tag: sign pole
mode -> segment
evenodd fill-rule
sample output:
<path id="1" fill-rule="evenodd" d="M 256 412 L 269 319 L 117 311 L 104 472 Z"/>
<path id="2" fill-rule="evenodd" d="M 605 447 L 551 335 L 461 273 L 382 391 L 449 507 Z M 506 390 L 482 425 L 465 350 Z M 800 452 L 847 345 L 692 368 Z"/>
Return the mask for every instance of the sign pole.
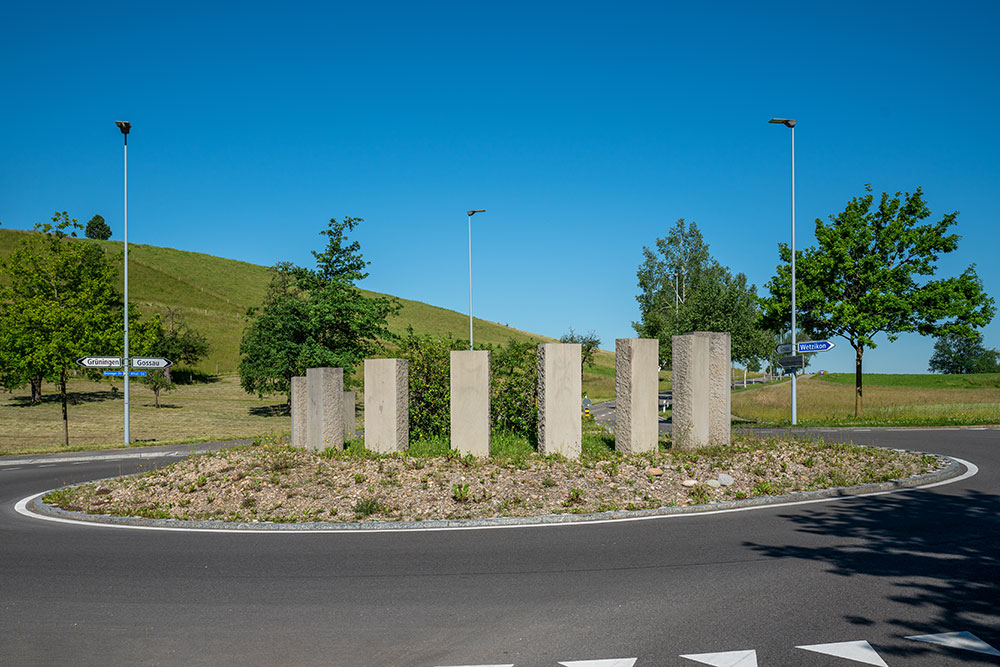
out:
<path id="1" fill-rule="evenodd" d="M 127 138 L 130 128 L 130 123 L 126 121 L 115 121 L 124 136 L 124 358 L 123 362 L 127 372 L 129 364 L 129 322 L 128 239 L 128 211 L 127 188 Z M 130 373 L 124 372 L 124 443 L 127 447 L 130 443 L 129 403 L 130 395 Z"/>

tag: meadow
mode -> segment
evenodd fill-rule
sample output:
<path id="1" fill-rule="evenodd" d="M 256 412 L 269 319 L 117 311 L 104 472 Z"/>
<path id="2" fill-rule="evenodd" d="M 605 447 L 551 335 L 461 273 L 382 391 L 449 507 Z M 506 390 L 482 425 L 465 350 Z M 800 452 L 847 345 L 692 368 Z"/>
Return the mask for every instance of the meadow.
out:
<path id="1" fill-rule="evenodd" d="M 855 394 L 855 378 L 852 373 L 817 375 L 800 379 L 797 391 L 797 411 L 799 423 L 805 425 L 926 426 L 945 425 L 1000 424 L 1000 374 L 944 375 L 863 375 L 863 415 L 859 419 L 854 416 Z M 790 417 L 790 383 L 785 381 L 734 393 L 732 397 L 732 413 L 739 419 L 768 424 L 788 424 Z"/>

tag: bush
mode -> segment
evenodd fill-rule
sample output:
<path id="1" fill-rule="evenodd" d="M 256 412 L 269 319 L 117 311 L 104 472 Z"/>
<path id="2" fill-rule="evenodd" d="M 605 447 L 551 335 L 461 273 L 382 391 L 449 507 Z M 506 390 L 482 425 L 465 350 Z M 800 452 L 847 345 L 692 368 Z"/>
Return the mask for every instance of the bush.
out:
<path id="1" fill-rule="evenodd" d="M 492 429 L 526 436 L 533 442 L 537 435 L 537 400 L 538 396 L 537 379 L 537 346 L 532 343 L 521 343 L 511 339 L 506 346 L 491 351 L 491 399 L 490 406 Z"/>

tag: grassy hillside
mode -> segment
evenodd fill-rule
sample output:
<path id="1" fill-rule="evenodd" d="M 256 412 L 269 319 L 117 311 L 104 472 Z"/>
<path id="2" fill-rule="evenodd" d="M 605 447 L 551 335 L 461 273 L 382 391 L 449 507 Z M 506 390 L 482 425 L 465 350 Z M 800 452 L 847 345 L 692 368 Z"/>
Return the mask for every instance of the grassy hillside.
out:
<path id="1" fill-rule="evenodd" d="M 207 336 L 211 346 L 210 355 L 195 368 L 201 372 L 224 375 L 236 372 L 239 361 L 239 346 L 246 323 L 245 315 L 249 307 L 260 305 L 270 279 L 268 267 L 198 253 L 139 244 L 130 244 L 129 284 L 131 301 L 145 314 L 159 313 L 166 322 L 168 309 L 180 309 L 180 315 L 187 324 Z M 399 315 L 390 320 L 390 329 L 403 334 L 411 325 L 416 333 L 463 338 L 468 335 L 468 315 L 416 301 L 399 299 L 402 309 Z M 474 335 L 477 342 L 500 345 L 512 338 L 521 341 L 551 342 L 555 339 L 475 318 Z M 585 374 L 585 389 L 597 390 L 592 396 L 609 397 L 613 395 L 614 354 L 604 351 L 598 355 L 596 372 Z M 29 232 L 0 229 L 0 257 L 9 255 Z M 120 265 L 123 245 L 120 241 L 83 241 L 98 244 Z M 122 269 L 119 269 L 119 288 L 123 289 Z M 613 379 L 608 382 L 609 370 Z"/>

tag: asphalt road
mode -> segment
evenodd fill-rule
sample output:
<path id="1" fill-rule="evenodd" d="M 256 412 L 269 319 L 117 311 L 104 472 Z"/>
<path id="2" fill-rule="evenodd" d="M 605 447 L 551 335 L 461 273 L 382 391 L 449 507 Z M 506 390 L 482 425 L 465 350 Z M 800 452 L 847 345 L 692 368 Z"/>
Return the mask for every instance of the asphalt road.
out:
<path id="1" fill-rule="evenodd" d="M 621 659 L 614 667 L 685 665 L 831 667 L 864 664 L 903 666 L 1000 665 L 1000 655 L 910 640 L 906 636 L 966 632 L 1000 649 L 1000 575 L 999 430 L 935 430 L 839 431 L 822 435 L 954 455 L 978 465 L 978 475 L 930 489 L 747 511 L 596 525 L 579 524 L 463 531 L 347 534 L 250 534 L 167 532 L 48 522 L 18 514 L 13 505 L 29 495 L 67 483 L 147 469 L 156 459 L 0 463 L 0 665 L 407 665 L 420 666 L 485 665 L 550 666 L 577 661 Z M 817 652 L 796 647 L 833 644 Z M 847 651 L 853 660 L 828 654 Z"/>

